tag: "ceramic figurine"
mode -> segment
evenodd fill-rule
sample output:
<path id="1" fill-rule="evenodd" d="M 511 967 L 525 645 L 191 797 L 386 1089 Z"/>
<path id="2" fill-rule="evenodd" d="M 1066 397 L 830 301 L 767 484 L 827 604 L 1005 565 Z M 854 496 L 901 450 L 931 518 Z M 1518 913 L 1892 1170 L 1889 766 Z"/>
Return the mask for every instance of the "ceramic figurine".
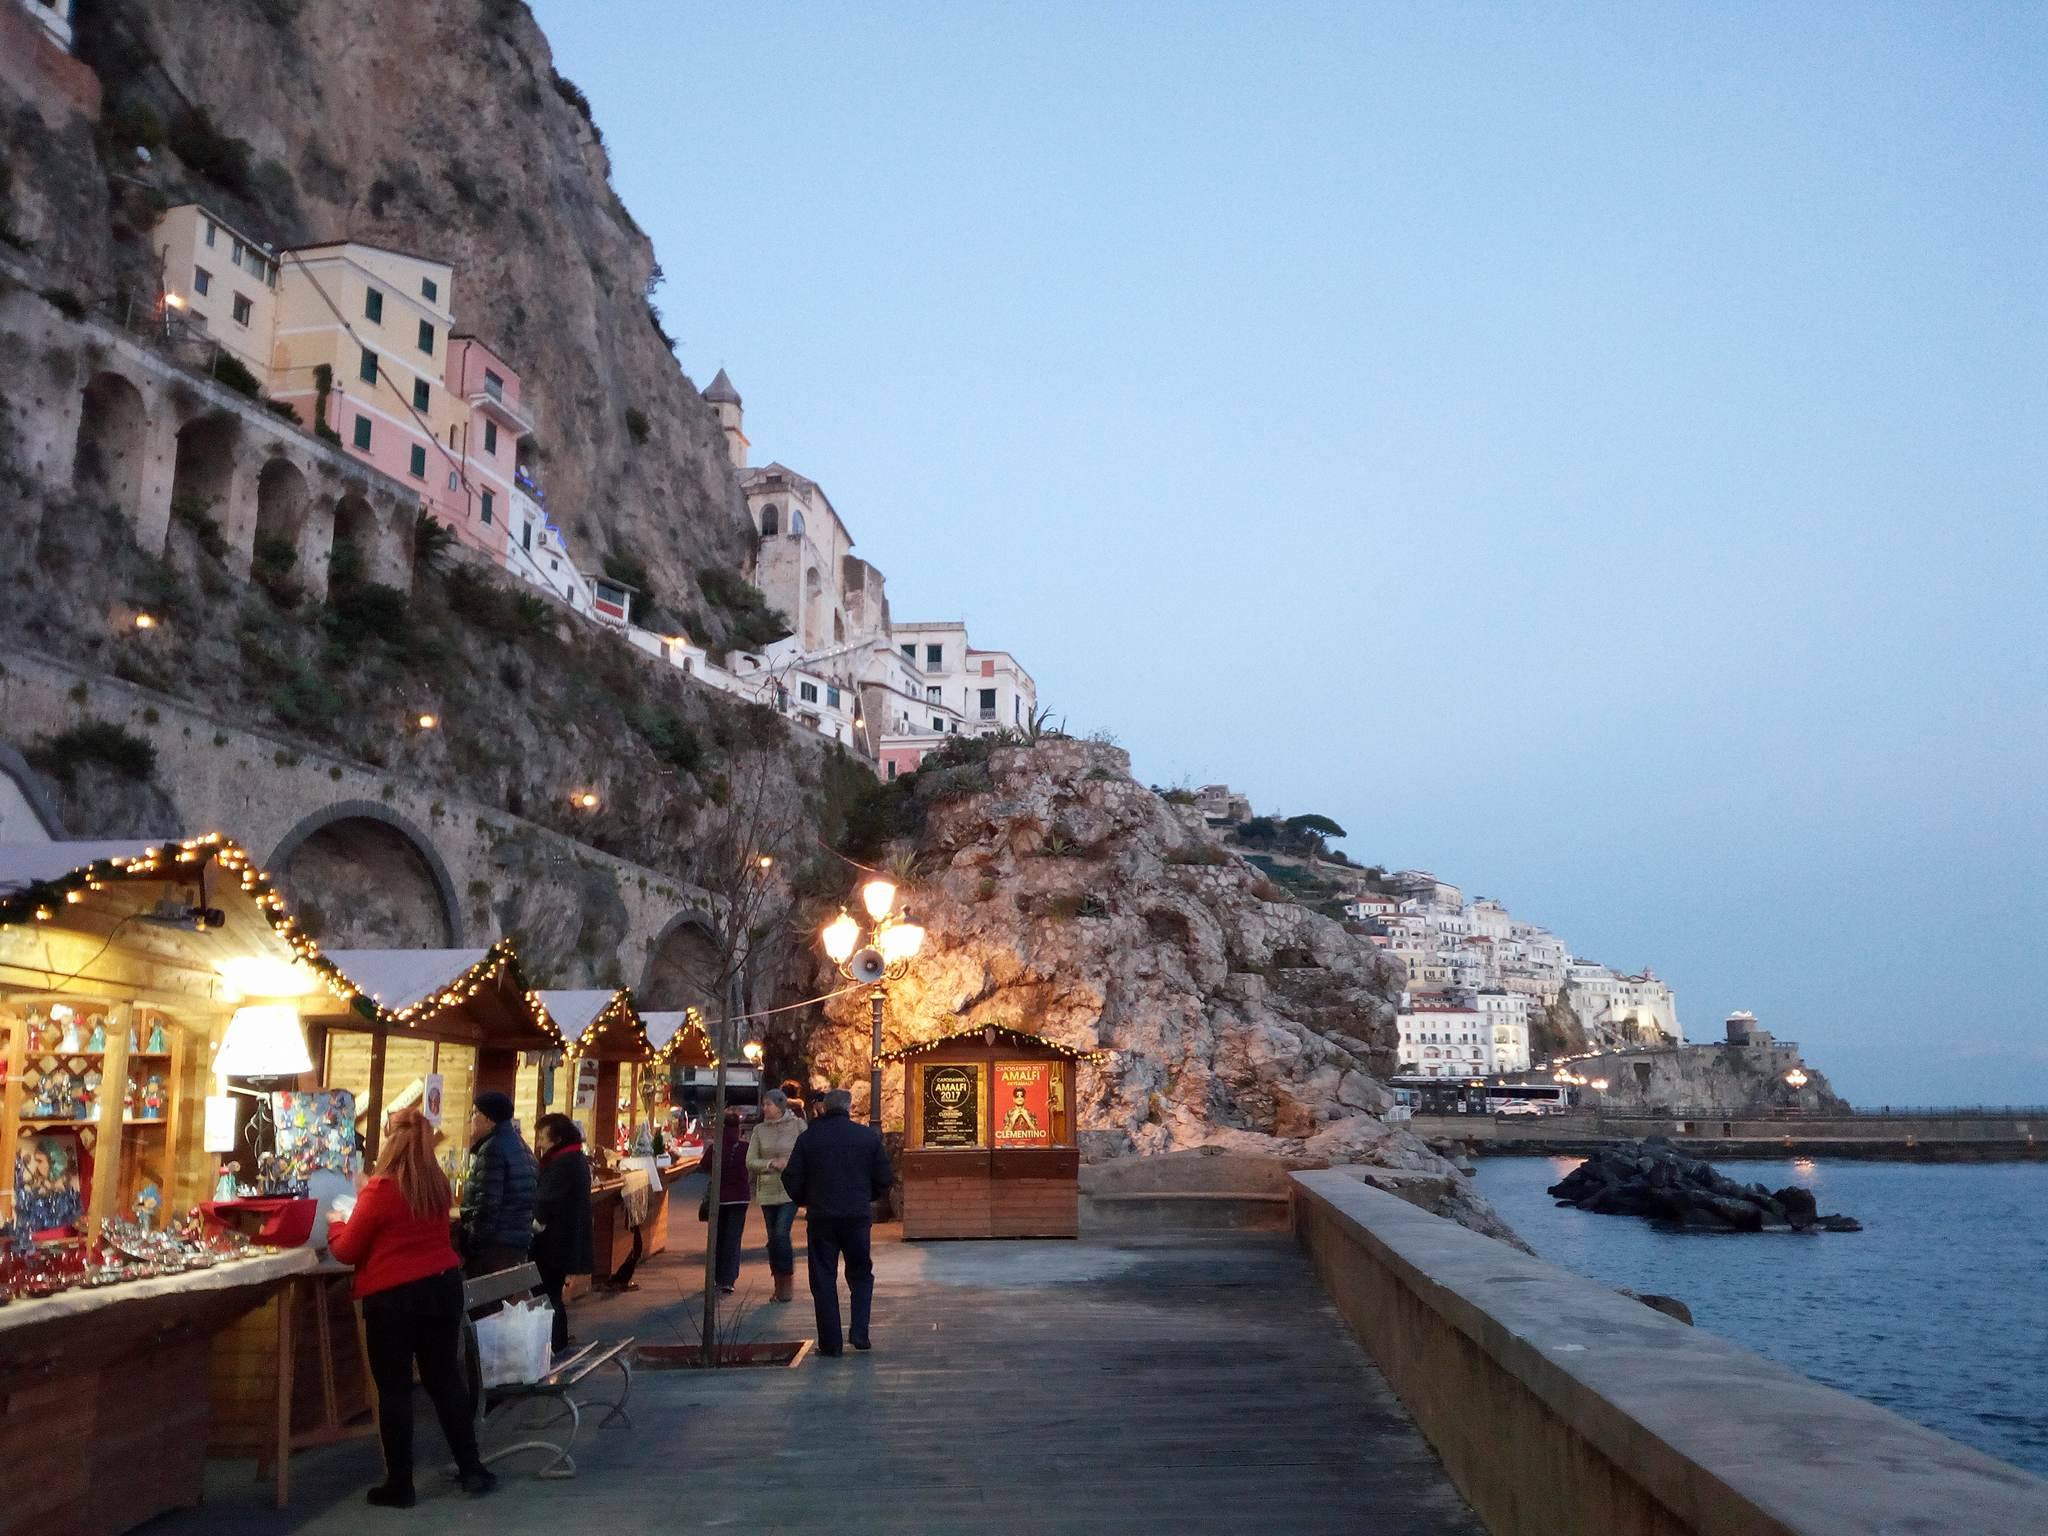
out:
<path id="1" fill-rule="evenodd" d="M 159 1019 L 153 1022 L 148 1038 L 148 1053 L 157 1055 L 166 1054 L 168 1050 L 167 1038 L 163 1022 Z"/>
<path id="2" fill-rule="evenodd" d="M 104 1016 L 95 1015 L 87 1047 L 92 1052 L 104 1054 L 107 1048 L 107 1034 Z"/>
<path id="3" fill-rule="evenodd" d="M 162 1119 L 165 1105 L 165 1095 L 161 1077 L 153 1072 L 146 1081 L 142 1095 L 142 1112 L 144 1120 Z"/>
<path id="4" fill-rule="evenodd" d="M 136 1119 L 136 1106 L 138 1091 L 138 1085 L 132 1075 L 127 1079 L 123 1111 L 124 1119 L 131 1120 Z"/>
<path id="5" fill-rule="evenodd" d="M 155 1183 L 145 1183 L 134 1200 L 134 1212 L 137 1223 L 146 1231 L 153 1230 L 156 1217 L 161 1207 L 161 1194 Z"/>
<path id="6" fill-rule="evenodd" d="M 137 1027 L 131 1022 L 128 1033 L 128 1050 L 131 1055 L 139 1054 L 141 1049 Z"/>
<path id="7" fill-rule="evenodd" d="M 83 1045 L 80 1030 L 75 1014 L 70 1014 L 68 1010 L 61 1029 L 58 1050 L 67 1053 L 73 1053 L 83 1050 Z"/>
<path id="8" fill-rule="evenodd" d="M 236 1184 L 236 1175 L 239 1170 L 239 1163 L 231 1161 L 220 1164 L 215 1185 L 213 1198 L 217 1201 L 231 1201 L 237 1197 Z"/>

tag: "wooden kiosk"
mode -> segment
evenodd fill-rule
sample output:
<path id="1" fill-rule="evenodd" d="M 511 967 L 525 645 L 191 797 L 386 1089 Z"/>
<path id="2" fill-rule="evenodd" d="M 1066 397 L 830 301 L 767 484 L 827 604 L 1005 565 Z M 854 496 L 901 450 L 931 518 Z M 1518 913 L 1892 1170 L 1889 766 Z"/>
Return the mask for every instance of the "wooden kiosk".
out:
<path id="1" fill-rule="evenodd" d="M 538 996 L 566 1042 L 566 1080 L 571 1086 L 568 1113 L 583 1128 L 593 1168 L 592 1206 L 594 1278 L 615 1275 L 630 1254 L 637 1210 L 643 1260 L 667 1247 L 669 1207 L 666 1182 L 639 1169 L 620 1168 L 648 1111 L 656 1078 L 655 1051 L 627 990 L 584 989 L 540 992 Z M 648 1181 L 644 1194 L 639 1191 L 637 1180 Z"/>
<path id="2" fill-rule="evenodd" d="M 1077 1237 L 1079 1156 L 1074 1115 L 1075 1063 L 1089 1055 L 1016 1030 L 989 1026 L 884 1054 L 883 1062 L 902 1064 L 906 1125 L 902 1156 L 904 1238 Z"/>
<path id="3" fill-rule="evenodd" d="M 214 1160 L 204 1145 L 214 1054 L 239 1006 L 280 1003 L 301 1011 L 315 994 L 346 990 L 241 848 L 216 835 L 154 843 L 47 843 L 0 845 L 0 1043 L 6 1070 L 0 1094 L 0 1144 L 8 1153 L 0 1203 L 7 1224 L 55 1234 L 97 1232 L 100 1220 L 150 1213 L 159 1227 L 212 1195 Z M 0 1431 L 13 1449 L 5 1527 L 88 1533 L 124 1531 L 162 1511 L 200 1502 L 211 1418 L 210 1395 L 202 1388 L 214 1336 L 314 1267 L 311 1251 L 299 1248 L 149 1279 L 14 1301 L 0 1310 Z"/>

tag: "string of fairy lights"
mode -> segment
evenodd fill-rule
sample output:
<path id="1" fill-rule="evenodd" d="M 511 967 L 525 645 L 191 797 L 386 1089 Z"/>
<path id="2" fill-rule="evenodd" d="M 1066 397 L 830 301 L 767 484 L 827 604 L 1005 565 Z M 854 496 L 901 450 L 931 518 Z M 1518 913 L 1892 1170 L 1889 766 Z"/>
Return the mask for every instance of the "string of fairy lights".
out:
<path id="1" fill-rule="evenodd" d="M 922 1056 L 935 1050 L 976 1042 L 1019 1048 L 1046 1049 L 1074 1062 L 1098 1065 L 1111 1061 L 1116 1053 L 1108 1048 L 1086 1049 L 1069 1046 L 1051 1039 L 1006 1026 L 982 1026 L 960 1031 L 945 1037 L 913 1043 L 882 1053 L 878 1060 L 885 1064 L 895 1064 Z"/>
<path id="2" fill-rule="evenodd" d="M 711 1067 L 719 1063 L 699 1008 L 686 1008 L 684 1023 L 659 1047 L 653 1046 L 628 989 L 618 989 L 572 1043 L 543 1003 L 540 990 L 524 983 L 513 942 L 499 939 L 463 972 L 402 1007 L 392 1010 L 352 981 L 304 930 L 269 877 L 240 845 L 218 832 L 148 847 L 139 856 L 113 855 L 0 897 L 0 928 L 55 922 L 62 907 L 80 905 L 88 896 L 125 882 L 195 879 L 209 860 L 234 878 L 296 960 L 304 962 L 337 999 L 392 1025 L 415 1029 L 474 999 L 506 978 L 514 983 L 529 1022 L 569 1058 L 592 1055 L 599 1041 L 616 1028 L 637 1036 L 638 1050 L 626 1059 L 664 1065 L 693 1045 Z M 1006 1026 L 984 1026 L 884 1052 L 879 1060 L 893 1064 L 948 1046 L 994 1034 L 1003 1045 L 1049 1049 L 1073 1061 L 1099 1065 L 1114 1059 L 1114 1051 L 1081 1049 Z"/>
<path id="3" fill-rule="evenodd" d="M 0 929 L 56 923 L 63 908 L 83 904 L 88 896 L 129 883 L 196 880 L 209 861 L 235 881 L 297 961 L 304 962 L 332 996 L 376 1021 L 414 1031 L 510 982 L 525 1018 L 535 1030 L 570 1057 L 591 1054 L 598 1040 L 616 1029 L 636 1035 L 638 1049 L 627 1058 L 663 1065 L 695 1048 L 709 1066 L 718 1062 L 698 1008 L 685 1009 L 685 1022 L 658 1048 L 652 1045 L 628 989 L 618 989 L 574 1042 L 568 1040 L 543 1002 L 540 989 L 528 985 L 520 972 L 516 948 L 510 940 L 498 940 L 460 973 L 399 1008 L 389 1007 L 350 978 L 302 927 L 269 877 L 242 846 L 218 832 L 146 847 L 139 855 L 112 855 L 0 896 Z"/>

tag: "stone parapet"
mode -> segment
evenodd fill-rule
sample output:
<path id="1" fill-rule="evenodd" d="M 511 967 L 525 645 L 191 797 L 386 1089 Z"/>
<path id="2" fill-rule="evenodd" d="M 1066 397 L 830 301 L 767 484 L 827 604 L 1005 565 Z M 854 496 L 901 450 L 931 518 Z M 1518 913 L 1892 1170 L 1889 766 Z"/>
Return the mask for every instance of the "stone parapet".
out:
<path id="1" fill-rule="evenodd" d="M 1363 1342 L 1493 1536 L 1842 1536 L 1879 1531 L 2031 1536 L 2048 1530 L 2048 1483 L 1595 1284 L 1441 1219 L 1334 1170 L 1292 1174 L 1296 1231 L 1328 1294 Z"/>

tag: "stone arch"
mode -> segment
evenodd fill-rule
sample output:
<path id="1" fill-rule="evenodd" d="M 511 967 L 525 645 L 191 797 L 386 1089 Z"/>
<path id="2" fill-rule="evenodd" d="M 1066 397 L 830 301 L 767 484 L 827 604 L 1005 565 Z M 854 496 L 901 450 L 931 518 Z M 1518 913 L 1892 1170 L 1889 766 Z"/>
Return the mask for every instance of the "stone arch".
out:
<path id="1" fill-rule="evenodd" d="M 258 542 L 277 541 L 279 547 L 289 545 L 295 560 L 303 556 L 302 544 L 310 499 L 307 480 L 300 468 L 288 457 L 279 454 L 264 464 L 258 479 L 255 533 Z"/>
<path id="2" fill-rule="evenodd" d="M 715 999 L 708 984 L 718 971 L 716 933 L 709 917 L 700 909 L 690 908 L 673 915 L 648 949 L 639 984 L 633 988 L 636 1005 L 646 1011 L 661 1011 L 696 1007 L 704 1012 L 708 1021 L 716 1016 Z"/>
<path id="3" fill-rule="evenodd" d="M 327 564 L 327 580 L 330 587 L 369 581 L 375 562 L 377 535 L 377 518 L 368 498 L 359 491 L 343 492 L 335 501 L 332 508 L 330 551 Z"/>
<path id="4" fill-rule="evenodd" d="M 203 516 L 217 525 L 224 536 L 234 521 L 236 457 L 240 436 L 240 422 L 228 412 L 216 410 L 202 413 L 183 423 L 176 435 L 171 499 L 173 516 Z"/>
<path id="5" fill-rule="evenodd" d="M 73 484 L 81 491 L 105 494 L 131 522 L 137 517 L 147 443 L 147 409 L 141 391 L 125 376 L 107 370 L 94 375 L 83 389 L 80 421 L 74 453 Z"/>
<path id="6" fill-rule="evenodd" d="M 816 566 L 806 566 L 803 587 L 802 612 L 798 621 L 802 642 L 806 650 L 815 649 L 822 641 L 822 636 L 818 633 L 817 608 L 822 596 L 822 578 Z"/>
<path id="7" fill-rule="evenodd" d="M 843 643 L 846 638 L 844 616 L 839 610 L 835 609 L 833 615 L 833 639 L 835 643 Z"/>
<path id="8" fill-rule="evenodd" d="M 780 513 L 778 505 L 770 501 L 762 510 L 760 531 L 763 537 L 778 535 L 780 529 Z"/>
<path id="9" fill-rule="evenodd" d="M 450 872 L 430 838 L 410 820 L 379 802 L 352 800 L 336 803 L 301 819 L 278 843 L 266 866 L 303 922 L 326 947 L 458 948 L 464 940 L 461 911 Z"/>

